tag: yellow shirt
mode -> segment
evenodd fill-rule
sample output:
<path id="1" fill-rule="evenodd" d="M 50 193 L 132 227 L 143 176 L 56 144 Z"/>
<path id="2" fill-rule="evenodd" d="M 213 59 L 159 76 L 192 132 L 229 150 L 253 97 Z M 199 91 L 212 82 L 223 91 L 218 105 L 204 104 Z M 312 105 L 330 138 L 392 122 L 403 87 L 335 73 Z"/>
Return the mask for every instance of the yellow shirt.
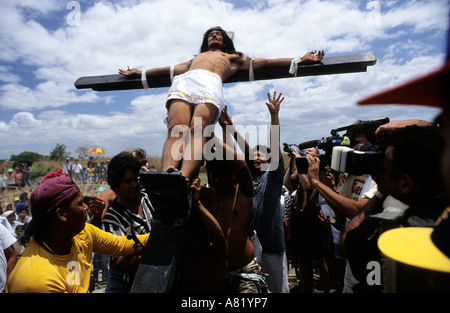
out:
<path id="1" fill-rule="evenodd" d="M 73 243 L 70 253 L 66 255 L 56 255 L 49 252 L 39 245 L 35 240 L 31 240 L 15 267 L 7 281 L 6 292 L 13 293 L 85 293 L 89 291 L 89 284 L 90 280 L 92 252 L 113 256 L 121 256 L 133 254 L 133 240 L 129 240 L 124 236 L 115 236 L 87 223 L 83 231 L 82 231 L 72 239 Z M 149 234 L 137 236 L 143 245 L 146 244 Z"/>

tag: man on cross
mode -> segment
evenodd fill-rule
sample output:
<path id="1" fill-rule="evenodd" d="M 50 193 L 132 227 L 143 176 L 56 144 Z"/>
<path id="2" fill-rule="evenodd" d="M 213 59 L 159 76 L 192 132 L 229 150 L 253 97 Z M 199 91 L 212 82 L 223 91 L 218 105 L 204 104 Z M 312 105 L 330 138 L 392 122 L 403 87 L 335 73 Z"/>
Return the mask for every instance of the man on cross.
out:
<path id="1" fill-rule="evenodd" d="M 196 146 L 203 147 L 207 139 L 202 135 L 206 126 L 215 124 L 219 117 L 224 105 L 223 94 L 223 82 L 240 70 L 254 70 L 267 67 L 277 67 L 295 64 L 307 64 L 319 62 L 324 58 L 324 52 L 320 51 L 315 55 L 316 51 L 307 52 L 302 58 L 279 58 L 275 59 L 257 58 L 250 58 L 236 51 L 232 40 L 222 28 L 218 26 L 210 29 L 205 33 L 199 54 L 189 61 L 172 66 L 148 69 L 143 71 L 136 68 L 124 70 L 120 69 L 119 73 L 126 76 L 132 76 L 141 75 L 144 87 L 147 85 L 147 77 L 167 75 L 174 76 L 167 100 L 166 105 L 168 112 L 166 122 L 168 126 L 168 135 L 163 150 L 163 170 L 167 171 L 180 170 L 183 176 L 188 179 L 192 178 L 195 172 L 202 163 L 202 159 L 195 156 Z M 175 145 L 184 135 L 181 130 L 190 132 L 189 141 L 185 149 L 181 147 L 177 149 Z M 195 118 L 201 118 L 201 131 L 195 132 L 196 138 L 194 138 L 194 122 Z"/>

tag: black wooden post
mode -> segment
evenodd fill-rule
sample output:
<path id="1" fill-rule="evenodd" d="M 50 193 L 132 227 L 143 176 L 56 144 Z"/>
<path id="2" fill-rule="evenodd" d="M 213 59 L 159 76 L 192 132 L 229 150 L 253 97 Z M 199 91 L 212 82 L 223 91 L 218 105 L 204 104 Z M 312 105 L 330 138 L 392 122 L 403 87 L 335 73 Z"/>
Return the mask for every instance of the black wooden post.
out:
<path id="1" fill-rule="evenodd" d="M 360 54 L 354 55 L 328 57 L 325 58 L 319 63 L 308 65 L 299 65 L 297 72 L 297 77 L 324 75 L 338 74 L 362 72 L 366 72 L 368 66 L 373 66 L 376 62 L 376 58 L 371 54 Z M 120 90 L 139 89 L 143 88 L 140 77 L 128 77 L 118 74 L 111 75 L 89 76 L 78 78 L 74 85 L 78 89 L 91 89 L 95 91 L 105 91 Z M 289 73 L 289 66 L 277 67 L 260 69 L 254 71 L 255 80 L 269 80 L 295 77 L 295 75 Z M 170 87 L 171 84 L 169 76 L 159 76 L 157 77 L 148 77 L 148 84 L 150 88 Z M 223 83 L 245 82 L 249 80 L 249 75 L 248 71 L 239 71 Z"/>
<path id="2" fill-rule="evenodd" d="M 152 225 L 150 236 L 144 249 L 143 255 L 136 274 L 131 291 L 133 293 L 166 293 L 171 291 L 172 284 L 176 268 L 176 262 L 184 237 L 185 230 L 189 217 L 191 206 L 190 196 L 187 194 L 186 185 L 182 177 L 180 172 L 166 173 L 168 172 L 162 172 L 140 171 L 140 183 L 145 188 L 155 212 L 155 219 Z"/>

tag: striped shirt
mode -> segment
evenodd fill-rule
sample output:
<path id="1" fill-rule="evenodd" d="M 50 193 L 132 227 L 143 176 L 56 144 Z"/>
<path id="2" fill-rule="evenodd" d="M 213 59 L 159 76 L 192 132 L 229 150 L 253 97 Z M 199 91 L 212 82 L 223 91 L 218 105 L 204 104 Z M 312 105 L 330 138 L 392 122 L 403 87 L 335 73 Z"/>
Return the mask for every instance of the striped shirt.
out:
<path id="1" fill-rule="evenodd" d="M 146 234 L 150 232 L 153 218 L 153 208 L 147 194 L 142 189 L 141 194 L 141 204 L 144 215 L 133 212 L 129 209 L 124 207 L 118 203 L 117 198 L 113 201 L 102 220 L 102 226 L 104 231 L 121 236 L 126 236 L 129 229 L 131 229 L 138 235 Z"/>
<path id="2" fill-rule="evenodd" d="M 254 228 L 261 243 L 264 253 L 282 253 L 286 251 L 285 245 L 283 223 L 283 214 L 280 201 L 282 186 L 284 175 L 284 160 L 281 156 L 277 169 L 273 171 L 267 171 L 262 175 L 254 180 L 254 191 L 253 204 L 251 212 L 251 221 Z"/>

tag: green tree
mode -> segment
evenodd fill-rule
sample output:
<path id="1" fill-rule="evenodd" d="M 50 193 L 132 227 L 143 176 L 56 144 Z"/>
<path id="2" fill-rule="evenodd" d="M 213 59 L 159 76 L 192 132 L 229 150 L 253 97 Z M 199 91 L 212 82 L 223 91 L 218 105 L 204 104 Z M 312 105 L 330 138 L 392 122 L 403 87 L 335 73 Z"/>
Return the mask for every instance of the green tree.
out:
<path id="1" fill-rule="evenodd" d="M 17 155 L 12 155 L 10 158 L 11 161 L 26 161 L 37 162 L 41 160 L 44 156 L 40 154 L 33 152 L 25 151 Z"/>
<path id="2" fill-rule="evenodd" d="M 50 156 L 49 159 L 52 160 L 63 160 L 69 157 L 70 155 L 71 154 L 66 151 L 67 148 L 65 144 L 61 144 L 57 143 L 55 148 L 50 152 Z"/>

